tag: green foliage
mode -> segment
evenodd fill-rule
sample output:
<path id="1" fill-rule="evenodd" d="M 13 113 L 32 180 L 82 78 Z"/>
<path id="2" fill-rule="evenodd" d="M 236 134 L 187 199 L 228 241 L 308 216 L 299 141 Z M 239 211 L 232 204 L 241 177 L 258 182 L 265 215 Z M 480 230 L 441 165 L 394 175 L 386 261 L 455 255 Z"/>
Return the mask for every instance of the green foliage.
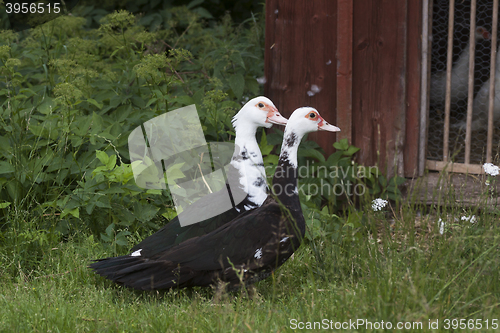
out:
<path id="1" fill-rule="evenodd" d="M 165 191 L 145 191 L 137 187 L 131 171 L 127 142 L 129 133 L 144 122 L 172 109 L 196 103 L 207 141 L 225 141 L 234 138 L 230 119 L 241 105 L 238 101 L 258 94 L 261 90 L 255 78 L 263 75 L 263 21 L 256 19 L 236 27 L 227 14 L 219 21 L 213 20 L 209 23 L 202 18 L 208 15 L 194 3 L 187 7 L 165 7 L 161 14 L 168 24 L 158 25 L 153 29 L 145 23 L 152 15 L 136 15 L 124 10 L 109 12 L 83 6 L 75 8 L 72 16 L 65 16 L 19 34 L 6 30 L 0 32 L 0 118 L 0 243 L 15 235 L 10 233 L 16 220 L 11 215 L 19 211 L 30 212 L 30 219 L 49 216 L 44 224 L 36 227 L 21 223 L 16 238 L 37 239 L 50 232 L 55 242 L 77 232 L 90 232 L 98 236 L 103 235 L 114 251 L 123 250 L 129 232 L 139 232 L 143 236 L 158 228 L 154 218 L 162 215 L 169 218 L 175 216 L 170 195 Z"/>
<path id="2" fill-rule="evenodd" d="M 110 246 L 114 255 L 117 255 L 118 251 L 117 250 L 117 246 L 128 246 L 128 241 L 127 237 L 132 233 L 126 230 L 121 230 L 117 232 L 115 230 L 115 224 L 113 223 L 106 228 L 105 233 L 101 233 L 101 238 L 104 242 Z"/>
<path id="3" fill-rule="evenodd" d="M 326 159 L 316 143 L 308 141 L 302 143 L 303 149 L 299 150 L 299 174 L 300 180 L 299 193 L 307 204 L 312 207 L 322 207 L 327 206 L 330 213 L 334 213 L 348 209 L 354 204 L 358 204 L 378 198 L 388 199 L 396 201 L 400 198 L 401 193 L 398 187 L 405 182 L 405 178 L 395 176 L 388 180 L 379 170 L 377 166 L 367 167 L 360 165 L 354 161 L 354 156 L 360 149 L 349 144 L 346 138 L 332 144 L 337 150 Z"/>
<path id="4" fill-rule="evenodd" d="M 114 225 L 134 230 L 138 230 L 158 227 L 152 221 L 158 212 L 163 213 L 161 209 L 170 203 L 171 199 L 169 193 L 156 190 L 149 190 L 145 191 L 135 185 L 131 165 L 123 163 L 117 165 L 117 155 L 108 156 L 106 152 L 97 150 L 96 155 L 100 163 L 90 174 L 86 174 L 82 180 L 77 181 L 78 186 L 70 193 L 58 196 L 57 200 L 45 202 L 43 206 L 55 208 L 61 212 L 61 221 L 59 228 L 64 235 L 72 221 L 77 224 L 77 228 L 81 230 L 86 228 L 97 234 L 105 228 L 109 239 L 109 232 L 114 230 Z M 122 240 L 116 244 L 123 246 L 128 244 Z"/>
<path id="5" fill-rule="evenodd" d="M 59 331 L 63 332 L 106 331 L 147 332 L 170 331 L 188 332 L 199 331 L 271 332 L 291 330 L 293 318 L 301 322 L 321 322 L 324 318 L 340 323 L 359 318 L 374 323 L 389 322 L 395 327 L 398 322 L 421 323 L 423 328 L 439 319 L 439 327 L 444 327 L 445 319 L 462 318 L 475 322 L 480 319 L 484 328 L 487 318 L 491 327 L 492 320 L 499 317 L 498 296 L 500 292 L 500 258 L 495 254 L 500 243 L 498 219 L 483 213 L 478 218 L 481 228 L 452 229 L 444 236 L 431 232 L 415 239 L 415 212 L 410 206 L 404 206 L 404 215 L 394 228 L 394 234 L 387 233 L 372 238 L 366 235 L 357 243 L 335 243 L 326 238 L 317 238 L 312 246 L 303 246 L 281 267 L 270 277 L 255 284 L 252 298 L 244 291 L 227 294 L 207 288 L 174 289 L 167 292 L 139 292 L 119 287 L 88 270 L 89 258 L 100 258 L 114 255 L 112 248 L 92 236 L 80 235 L 63 242 L 53 244 L 41 255 L 38 264 L 14 269 L 20 262 L 13 262 L 14 247 L 0 250 L 0 330 L 7 332 Z M 360 325 L 358 331 L 371 331 L 370 326 Z M 426 230 L 432 229 L 432 221 L 421 226 Z M 34 225 L 44 221 L 33 220 Z"/>

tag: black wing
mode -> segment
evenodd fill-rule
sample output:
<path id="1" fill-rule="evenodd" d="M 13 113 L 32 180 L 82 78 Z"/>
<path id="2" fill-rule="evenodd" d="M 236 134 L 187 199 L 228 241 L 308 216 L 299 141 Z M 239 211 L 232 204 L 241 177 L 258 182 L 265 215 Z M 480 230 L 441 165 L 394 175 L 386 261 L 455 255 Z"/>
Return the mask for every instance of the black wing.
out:
<path id="1" fill-rule="evenodd" d="M 187 221 L 198 222 L 183 227 L 180 223 L 178 216 L 173 219 L 154 234 L 148 237 L 132 248 L 131 253 L 140 250 L 142 255 L 150 257 L 167 250 L 191 238 L 201 236 L 217 229 L 228 222 L 233 220 L 240 214 L 248 210 L 256 207 L 247 194 L 239 187 L 232 184 L 231 188 L 227 183 L 226 188 L 208 195 L 202 198 L 191 205 L 184 211 L 180 214 L 182 221 Z M 221 207 L 227 206 L 228 192 L 232 198 L 239 198 L 237 205 L 230 208 L 223 213 L 217 215 L 206 219 L 200 222 L 196 221 L 203 214 L 213 216 L 210 212 Z M 227 177 L 233 177 L 233 179 L 238 179 L 239 175 L 238 171 L 230 166 L 230 173 Z"/>
<path id="2" fill-rule="evenodd" d="M 103 259 L 90 265 L 97 273 L 123 285 L 142 290 L 192 286 L 198 285 L 203 286 L 210 284 L 219 278 L 234 285 L 240 282 L 239 274 L 246 280 L 251 280 L 255 277 L 275 269 L 285 262 L 295 250 L 299 247 L 302 236 L 293 225 L 293 221 L 289 218 L 289 214 L 283 212 L 281 206 L 269 199 L 262 207 L 243 214 L 224 226 L 203 236 L 192 238 L 166 251 L 150 256 L 145 255 L 137 256 L 126 256 Z"/>

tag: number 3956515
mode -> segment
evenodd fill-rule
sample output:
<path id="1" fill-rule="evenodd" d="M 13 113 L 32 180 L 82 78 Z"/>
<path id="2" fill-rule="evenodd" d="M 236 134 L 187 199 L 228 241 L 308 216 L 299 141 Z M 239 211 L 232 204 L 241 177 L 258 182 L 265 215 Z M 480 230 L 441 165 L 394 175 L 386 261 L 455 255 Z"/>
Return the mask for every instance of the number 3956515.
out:
<path id="1" fill-rule="evenodd" d="M 15 13 L 16 14 L 20 13 L 24 14 L 28 14 L 28 13 L 32 14 L 53 13 L 57 14 L 61 12 L 60 3 L 48 3 L 50 4 L 42 3 L 5 3 L 6 11 L 7 14 Z"/>

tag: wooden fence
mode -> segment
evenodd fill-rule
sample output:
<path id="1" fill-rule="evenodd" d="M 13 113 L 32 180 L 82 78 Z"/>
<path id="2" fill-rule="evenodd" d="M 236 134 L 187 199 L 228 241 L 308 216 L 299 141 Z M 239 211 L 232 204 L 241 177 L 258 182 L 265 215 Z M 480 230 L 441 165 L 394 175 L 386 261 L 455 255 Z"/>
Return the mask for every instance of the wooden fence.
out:
<path id="1" fill-rule="evenodd" d="M 340 127 L 342 131 L 335 137 L 318 133 L 311 136 L 324 148 L 327 154 L 334 151 L 332 143 L 344 137 L 361 149 L 357 156 L 358 162 L 367 165 L 377 165 L 389 174 L 395 173 L 409 177 L 419 174 L 419 158 L 426 158 L 419 147 L 420 131 L 422 16 L 423 0 L 355 0 L 266 0 L 265 91 L 286 117 L 298 106 L 311 106 L 317 108 L 328 121 Z"/>

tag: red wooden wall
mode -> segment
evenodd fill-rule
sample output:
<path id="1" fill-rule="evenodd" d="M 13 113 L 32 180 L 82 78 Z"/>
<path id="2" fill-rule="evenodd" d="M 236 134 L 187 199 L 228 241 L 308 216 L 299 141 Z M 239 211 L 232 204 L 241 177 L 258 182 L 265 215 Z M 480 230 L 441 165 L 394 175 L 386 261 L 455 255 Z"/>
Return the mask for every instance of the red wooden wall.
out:
<path id="1" fill-rule="evenodd" d="M 297 108 L 303 106 L 311 106 L 317 108 L 328 122 L 335 123 L 335 111 L 337 89 L 336 84 L 336 55 L 337 35 L 336 31 L 337 9 L 337 1 L 325 0 L 304 1 L 274 0 L 266 0 L 266 52 L 265 56 L 266 96 L 270 97 L 283 115 L 287 117 Z M 325 149 L 327 154 L 333 152 L 334 135 L 322 133 L 313 133 L 308 136 L 314 139 Z M 314 84 L 320 91 L 310 96 Z"/>
<path id="2" fill-rule="evenodd" d="M 265 57 L 266 95 L 272 99 L 286 117 L 298 106 L 311 106 L 317 108 L 327 121 L 339 126 L 342 130 L 335 139 L 331 134 L 319 133 L 309 137 L 316 140 L 328 154 L 334 151 L 332 145 L 335 140 L 346 137 L 353 144 L 361 149 L 357 156 L 357 161 L 365 165 L 378 165 L 390 174 L 397 170 L 399 175 L 415 176 L 418 163 L 418 152 L 421 39 L 421 0 L 292 0 L 266 0 L 266 53 Z M 310 91 L 314 84 L 321 89 L 313 95 Z"/>

